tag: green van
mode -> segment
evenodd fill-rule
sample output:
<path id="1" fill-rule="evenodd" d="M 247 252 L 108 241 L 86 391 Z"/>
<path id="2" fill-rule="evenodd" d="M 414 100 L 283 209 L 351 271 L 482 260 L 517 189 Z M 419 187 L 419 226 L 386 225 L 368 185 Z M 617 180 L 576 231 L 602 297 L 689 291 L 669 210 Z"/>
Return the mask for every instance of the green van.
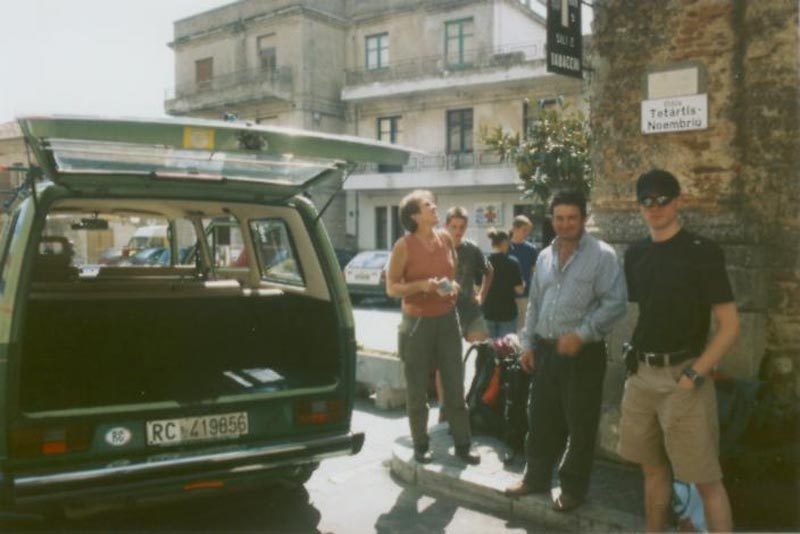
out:
<path id="1" fill-rule="evenodd" d="M 19 121 L 37 166 L 29 177 L 30 188 L 18 195 L 3 218 L 0 239 L 0 513 L 64 511 L 75 513 L 256 487 L 275 482 L 304 484 L 322 458 L 359 452 L 365 436 L 349 429 L 355 389 L 355 342 L 352 310 L 333 248 L 307 190 L 325 180 L 342 180 L 358 161 L 397 165 L 407 162 L 408 150 L 363 139 L 230 122 L 181 119 L 149 121 L 34 116 Z M 114 251 L 125 247 L 140 228 L 165 227 L 167 239 L 151 253 L 161 258 L 156 262 L 109 261 Z"/>

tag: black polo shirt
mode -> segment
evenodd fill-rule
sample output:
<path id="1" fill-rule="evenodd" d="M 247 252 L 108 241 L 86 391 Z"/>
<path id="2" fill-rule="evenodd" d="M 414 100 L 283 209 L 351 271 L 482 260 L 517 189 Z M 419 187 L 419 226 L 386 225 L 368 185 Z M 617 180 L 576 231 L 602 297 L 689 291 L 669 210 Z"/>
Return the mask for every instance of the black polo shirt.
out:
<path id="1" fill-rule="evenodd" d="M 678 233 L 667 241 L 655 242 L 648 238 L 631 246 L 625 253 L 625 272 L 629 301 L 639 303 L 639 316 L 632 342 L 637 349 L 649 352 L 669 352 L 688 349 L 699 355 L 706 345 L 710 323 L 711 307 L 716 304 L 732 302 L 734 299 L 725 267 L 722 249 L 717 245 L 682 228 Z"/>

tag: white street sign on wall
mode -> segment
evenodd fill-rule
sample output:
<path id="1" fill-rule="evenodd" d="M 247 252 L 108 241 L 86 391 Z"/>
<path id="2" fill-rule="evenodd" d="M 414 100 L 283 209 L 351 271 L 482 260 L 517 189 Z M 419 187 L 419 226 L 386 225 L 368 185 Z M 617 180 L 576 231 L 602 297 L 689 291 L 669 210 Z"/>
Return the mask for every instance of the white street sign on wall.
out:
<path id="1" fill-rule="evenodd" d="M 707 94 L 693 94 L 695 95 L 675 96 L 667 98 L 645 100 L 641 102 L 641 123 L 642 133 L 647 134 L 668 133 L 704 129 L 708 128 L 708 105 Z"/>

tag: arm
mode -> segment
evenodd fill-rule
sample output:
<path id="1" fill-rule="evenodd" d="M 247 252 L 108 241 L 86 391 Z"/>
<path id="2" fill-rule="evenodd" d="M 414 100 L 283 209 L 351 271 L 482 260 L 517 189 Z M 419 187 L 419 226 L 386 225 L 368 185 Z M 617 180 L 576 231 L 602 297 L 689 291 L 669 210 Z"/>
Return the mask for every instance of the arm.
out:
<path id="1" fill-rule="evenodd" d="M 703 375 L 708 375 L 711 371 L 721 360 L 734 344 L 740 332 L 740 322 L 735 301 L 713 305 L 712 312 L 716 325 L 715 333 L 699 358 L 692 366 L 697 372 Z M 682 376 L 679 382 L 682 387 L 690 388 L 694 385 L 688 377 Z"/>
<path id="2" fill-rule="evenodd" d="M 597 272 L 594 286 L 599 302 L 599 306 L 587 314 L 575 333 L 580 337 L 583 343 L 601 340 L 610 333 L 615 323 L 625 315 L 627 307 L 627 294 L 623 272 L 618 263 L 615 254 L 610 251 L 602 255 L 602 262 Z"/>
<path id="3" fill-rule="evenodd" d="M 520 335 L 520 342 L 524 352 L 533 348 L 533 339 L 535 330 L 538 320 L 541 288 L 540 288 L 537 273 L 532 276 L 530 283 L 530 289 L 527 309 L 523 329 Z"/>
<path id="4" fill-rule="evenodd" d="M 437 285 L 433 279 L 421 280 L 414 282 L 404 282 L 403 276 L 408 254 L 405 242 L 399 239 L 394 248 L 391 255 L 387 272 L 386 292 L 389 297 L 400 298 L 421 292 L 430 292 L 435 291 Z"/>
<path id="5" fill-rule="evenodd" d="M 487 267 L 483 274 L 481 285 L 477 294 L 478 304 L 484 303 L 494 276 L 494 271 L 492 265 L 487 263 Z"/>

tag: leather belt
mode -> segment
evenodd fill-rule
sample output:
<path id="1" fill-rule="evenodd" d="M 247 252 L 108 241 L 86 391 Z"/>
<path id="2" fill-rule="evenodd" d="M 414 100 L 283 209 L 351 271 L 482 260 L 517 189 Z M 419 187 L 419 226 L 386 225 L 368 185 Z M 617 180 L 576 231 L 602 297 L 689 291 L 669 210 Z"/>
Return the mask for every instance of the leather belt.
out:
<path id="1" fill-rule="evenodd" d="M 653 367 L 667 367 L 675 365 L 694 357 L 693 352 L 687 349 L 670 352 L 647 352 L 637 350 L 637 354 L 638 360 L 646 365 Z"/>

